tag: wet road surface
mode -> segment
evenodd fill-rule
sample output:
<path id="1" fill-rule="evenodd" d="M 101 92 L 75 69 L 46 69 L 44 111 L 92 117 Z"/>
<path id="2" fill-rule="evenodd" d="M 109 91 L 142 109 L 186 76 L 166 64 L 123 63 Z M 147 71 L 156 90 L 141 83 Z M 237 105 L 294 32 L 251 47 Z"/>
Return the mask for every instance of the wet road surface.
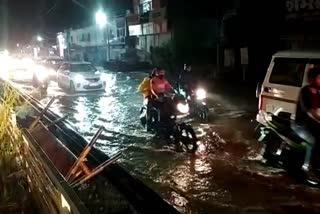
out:
<path id="1" fill-rule="evenodd" d="M 59 88 L 55 82 L 51 82 L 47 96 L 62 95 L 50 108 L 61 116 L 66 114 L 77 130 L 90 140 L 99 127 L 103 126 L 107 129 L 100 138 L 95 146 L 110 155 L 120 150 L 124 153 L 123 157 L 120 162 L 125 168 L 152 188 L 170 203 L 183 213 L 305 213 L 315 213 L 320 212 L 320 191 L 295 182 L 281 170 L 268 168 L 261 164 L 258 153 L 260 147 L 253 132 L 255 124 L 251 121 L 255 118 L 254 112 L 248 113 L 238 105 L 218 94 L 210 94 L 214 111 L 209 125 L 192 122 L 199 136 L 199 147 L 196 154 L 176 153 L 173 146 L 145 132 L 139 124 L 138 115 L 142 102 L 142 98 L 136 91 L 137 86 L 144 77 L 145 73 L 118 73 L 106 72 L 108 78 L 106 92 L 93 92 L 70 95 Z M 30 92 L 33 88 L 25 84 L 18 86 Z M 45 98 L 41 101 L 47 103 L 49 98 Z"/>

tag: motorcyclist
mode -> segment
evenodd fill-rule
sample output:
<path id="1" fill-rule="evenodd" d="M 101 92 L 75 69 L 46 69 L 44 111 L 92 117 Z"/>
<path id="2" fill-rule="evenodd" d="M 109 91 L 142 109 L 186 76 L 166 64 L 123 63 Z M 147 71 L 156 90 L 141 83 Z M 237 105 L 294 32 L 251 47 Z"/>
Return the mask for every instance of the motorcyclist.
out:
<path id="1" fill-rule="evenodd" d="M 186 97 L 190 96 L 192 94 L 192 90 L 194 86 L 194 78 L 193 80 L 191 69 L 192 69 L 191 64 L 185 63 L 183 69 L 180 73 L 178 79 L 179 88 L 183 90 L 186 93 Z"/>
<path id="2" fill-rule="evenodd" d="M 307 147 L 307 151 L 303 168 L 306 172 L 308 177 L 319 184 L 320 180 L 315 176 L 315 170 L 319 167 L 317 164 L 320 153 L 320 132 L 319 134 L 320 126 L 320 115 L 318 111 L 320 107 L 320 68 L 311 68 L 308 75 L 309 84 L 301 89 L 298 101 L 296 112 L 296 119 L 295 123 L 296 125 L 292 127 L 296 131 L 304 131 L 309 138 L 308 142 L 310 143 Z"/>
<path id="3" fill-rule="evenodd" d="M 152 106 L 152 102 L 151 97 L 152 95 L 151 90 L 151 86 L 150 82 L 151 80 L 155 75 L 158 68 L 156 68 L 158 67 L 154 68 L 149 76 L 144 78 L 142 82 L 139 85 L 137 90 L 143 95 L 144 99 L 144 103 L 146 103 L 146 127 L 148 131 L 152 129 L 150 127 L 151 121 L 150 113 Z"/>
<path id="4" fill-rule="evenodd" d="M 161 117 L 167 115 L 165 114 L 169 112 L 172 107 L 170 102 L 167 102 L 168 100 L 166 96 L 163 95 L 171 94 L 174 90 L 170 83 L 168 81 L 165 77 L 165 71 L 162 69 L 158 69 L 155 74 L 155 76 L 151 79 L 150 83 L 151 93 L 152 93 L 151 98 L 151 106 L 157 109 L 162 113 L 163 113 Z"/>
<path id="5" fill-rule="evenodd" d="M 154 98 L 158 98 L 160 96 L 158 95 L 169 93 L 167 92 L 173 91 L 173 87 L 171 85 L 167 80 L 165 77 L 165 73 L 164 69 L 160 69 L 160 68 L 155 72 L 155 76 L 151 79 L 150 83 L 150 87 L 152 95 Z"/>
<path id="6" fill-rule="evenodd" d="M 150 74 L 149 76 L 145 77 L 141 83 L 139 85 L 137 91 L 141 93 L 143 95 L 144 99 L 148 99 L 151 95 L 150 83 L 151 79 L 155 76 L 155 74 L 158 69 L 159 68 L 154 68 Z"/>

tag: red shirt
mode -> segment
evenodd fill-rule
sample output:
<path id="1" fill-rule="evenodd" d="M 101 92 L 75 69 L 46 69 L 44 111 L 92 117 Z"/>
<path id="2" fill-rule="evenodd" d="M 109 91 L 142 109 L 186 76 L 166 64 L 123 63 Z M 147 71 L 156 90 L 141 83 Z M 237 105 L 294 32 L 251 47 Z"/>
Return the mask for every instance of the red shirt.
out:
<path id="1" fill-rule="evenodd" d="M 164 93 L 170 89 L 172 88 L 170 84 L 167 80 L 163 78 L 164 79 L 161 79 L 157 77 L 153 77 L 151 80 L 151 86 L 153 90 L 156 94 Z"/>

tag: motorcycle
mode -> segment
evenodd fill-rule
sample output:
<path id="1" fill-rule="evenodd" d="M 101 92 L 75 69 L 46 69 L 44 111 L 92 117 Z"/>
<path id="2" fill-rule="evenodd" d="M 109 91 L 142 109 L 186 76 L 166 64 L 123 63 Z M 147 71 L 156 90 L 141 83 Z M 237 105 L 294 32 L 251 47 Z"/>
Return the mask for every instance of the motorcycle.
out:
<path id="1" fill-rule="evenodd" d="M 32 82 L 33 87 L 36 88 L 40 89 L 42 91 L 47 91 L 47 90 L 50 80 L 48 72 L 48 70 L 42 66 L 38 66 L 33 73 Z"/>
<path id="2" fill-rule="evenodd" d="M 163 134 L 168 138 L 172 139 L 178 151 L 184 151 L 192 153 L 197 150 L 197 138 L 195 133 L 191 125 L 186 122 L 186 119 L 189 113 L 189 106 L 184 97 L 176 94 L 170 95 L 161 95 L 155 102 L 156 104 L 151 107 L 150 112 L 150 125 L 152 130 L 159 134 Z M 143 127 L 145 127 L 147 123 L 147 103 L 145 102 L 140 112 L 140 120 Z"/>
<path id="3" fill-rule="evenodd" d="M 198 88 L 194 90 L 191 90 L 191 95 L 187 98 L 190 104 L 191 112 L 196 116 L 202 121 L 204 122 L 208 122 L 209 118 L 209 109 L 206 102 L 207 97 L 207 93 L 205 89 L 201 88 Z"/>
<path id="4" fill-rule="evenodd" d="M 264 146 L 261 152 L 262 155 L 266 161 L 267 164 L 273 166 L 278 166 L 282 167 L 288 171 L 289 173 L 299 177 L 305 180 L 310 184 L 314 185 L 318 183 L 316 183 L 307 177 L 305 172 L 309 163 L 305 160 L 311 156 L 312 143 L 314 143 L 313 137 L 308 133 L 299 127 L 295 122 L 290 119 L 290 114 L 284 112 L 280 112 L 276 114 L 273 114 L 260 111 L 257 117 L 257 121 L 259 122 L 260 134 L 258 141 L 263 143 Z"/>
<path id="5" fill-rule="evenodd" d="M 206 102 L 207 98 L 207 91 L 203 88 L 199 87 L 189 86 L 189 93 L 187 93 L 185 89 L 183 89 L 179 84 L 178 87 L 178 91 L 181 92 L 183 91 L 186 97 L 190 107 L 190 113 L 191 115 L 196 117 L 202 121 L 204 122 L 208 122 L 209 118 L 209 109 Z"/>

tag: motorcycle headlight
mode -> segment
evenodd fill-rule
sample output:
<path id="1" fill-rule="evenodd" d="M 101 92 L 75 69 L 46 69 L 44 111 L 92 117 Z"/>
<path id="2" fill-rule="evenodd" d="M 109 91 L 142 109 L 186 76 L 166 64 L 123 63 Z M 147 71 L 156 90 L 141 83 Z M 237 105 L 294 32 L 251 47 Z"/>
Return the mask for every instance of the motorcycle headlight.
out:
<path id="1" fill-rule="evenodd" d="M 81 83 L 85 81 L 84 77 L 81 75 L 79 74 L 75 76 L 75 80 L 77 83 Z"/>
<path id="2" fill-rule="evenodd" d="M 198 100 L 202 100 L 206 98 L 207 97 L 207 93 L 204 89 L 200 88 L 196 90 L 196 97 Z"/>
<path id="3" fill-rule="evenodd" d="M 178 103 L 177 108 L 178 111 L 184 114 L 185 114 L 189 112 L 189 108 L 188 104 L 186 104 Z"/>

